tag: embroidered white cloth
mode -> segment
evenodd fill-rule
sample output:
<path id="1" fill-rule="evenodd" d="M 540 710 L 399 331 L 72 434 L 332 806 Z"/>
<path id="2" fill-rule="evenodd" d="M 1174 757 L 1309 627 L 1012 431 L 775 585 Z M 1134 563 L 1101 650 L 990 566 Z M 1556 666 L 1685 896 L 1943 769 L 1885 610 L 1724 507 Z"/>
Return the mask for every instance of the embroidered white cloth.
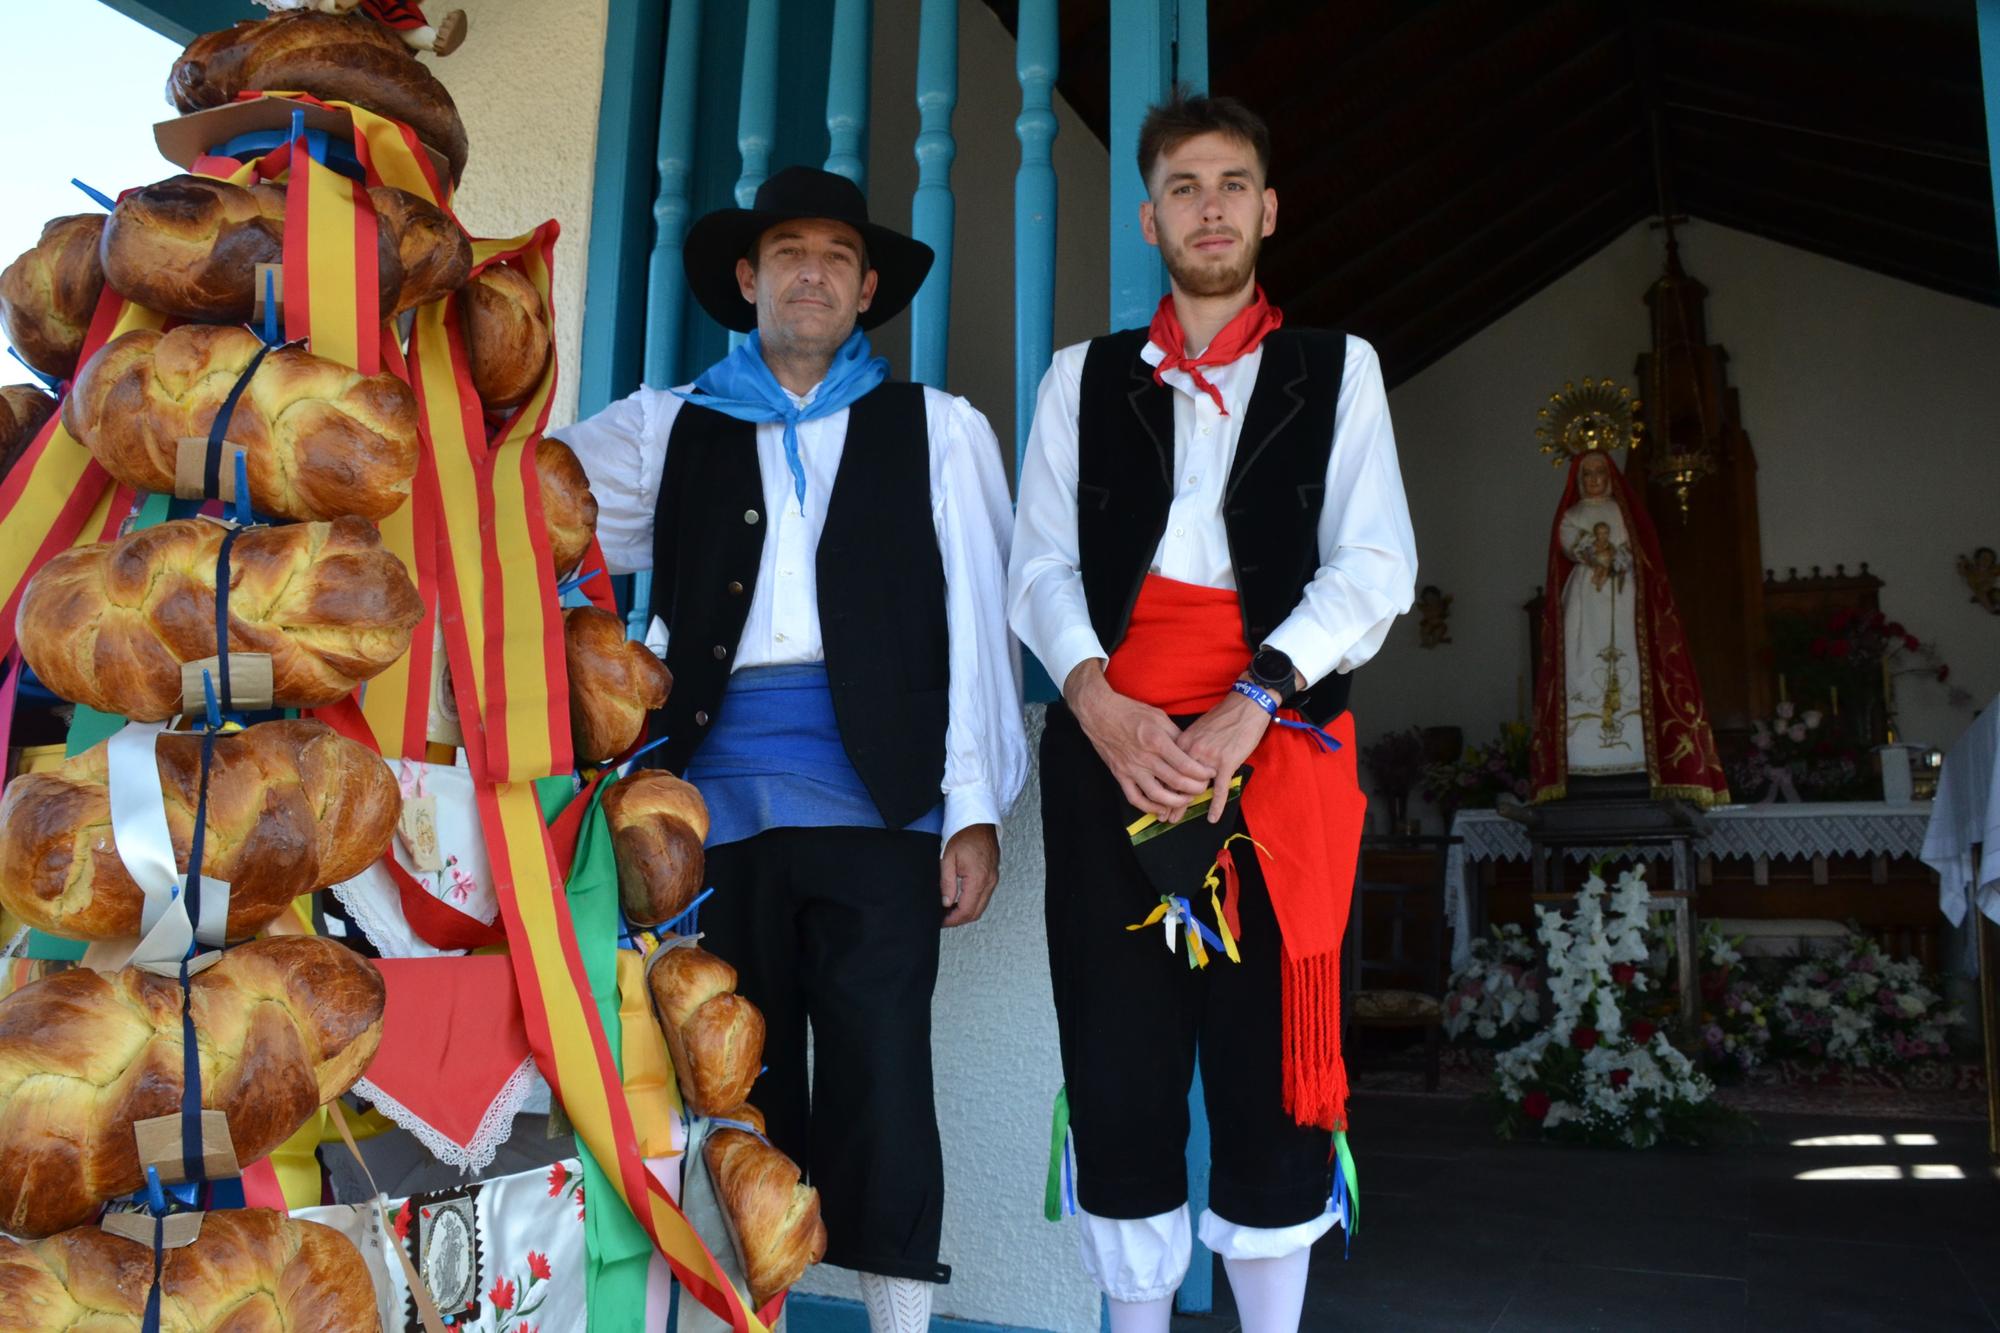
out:
<path id="1" fill-rule="evenodd" d="M 1953 747 L 1945 759 L 1921 855 L 1940 875 L 1940 908 L 1953 925 L 1963 924 L 1974 900 L 1988 918 L 2000 923 L 2000 697 L 1996 697 Z M 1974 846 L 1984 844 L 1978 883 L 1974 885 Z"/>
<path id="2" fill-rule="evenodd" d="M 499 911 L 470 772 L 465 768 L 404 760 L 387 761 L 406 797 L 423 794 L 435 798 L 438 845 L 447 865 L 439 871 L 421 871 L 398 831 L 392 841 L 392 854 L 426 892 L 477 920 L 491 925 Z M 406 922 L 397 885 L 379 861 L 354 878 L 332 887 L 332 893 L 382 957 L 413 958 L 459 955 L 463 950 L 439 950 L 421 940 Z"/>
<path id="3" fill-rule="evenodd" d="M 1694 857 L 1743 857 L 1769 860 L 1810 859 L 1816 856 L 1863 856 L 1918 857 L 1925 847 L 1925 831 L 1932 818 L 1932 803 L 1830 802 L 1718 807 L 1707 812 L 1709 835 L 1690 844 Z M 1453 932 L 1452 962 L 1455 969 L 1470 961 L 1471 938 L 1468 875 L 1473 861 L 1527 861 L 1531 850 L 1526 827 L 1492 809 L 1460 810 L 1450 832 L 1464 841 L 1449 848 L 1446 871 L 1446 913 Z M 1619 855 L 1662 861 L 1670 854 L 1668 846 L 1635 848 L 1613 846 L 1569 848 L 1569 859 L 1581 862 Z"/>

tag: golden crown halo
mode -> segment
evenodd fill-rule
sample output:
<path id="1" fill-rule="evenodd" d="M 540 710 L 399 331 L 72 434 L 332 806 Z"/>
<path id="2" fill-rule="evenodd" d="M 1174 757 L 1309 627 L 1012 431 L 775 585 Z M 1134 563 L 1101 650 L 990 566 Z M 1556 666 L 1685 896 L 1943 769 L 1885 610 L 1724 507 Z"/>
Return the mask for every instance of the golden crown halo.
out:
<path id="1" fill-rule="evenodd" d="M 1561 467 L 1573 457 L 1586 453 L 1638 448 L 1644 425 L 1636 417 L 1642 401 L 1632 397 L 1632 391 L 1608 379 L 1595 380 L 1585 377 L 1580 384 L 1567 381 L 1562 391 L 1550 394 L 1549 405 L 1537 410 L 1540 423 L 1536 430 L 1540 452 L 1551 456 L 1551 465 Z"/>

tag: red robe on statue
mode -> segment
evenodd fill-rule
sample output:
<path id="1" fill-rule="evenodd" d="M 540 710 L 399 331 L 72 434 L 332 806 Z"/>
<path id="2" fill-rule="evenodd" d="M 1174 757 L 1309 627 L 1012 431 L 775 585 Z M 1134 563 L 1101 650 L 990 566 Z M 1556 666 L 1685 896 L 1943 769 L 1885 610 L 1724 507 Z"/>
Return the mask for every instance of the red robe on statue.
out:
<path id="1" fill-rule="evenodd" d="M 1687 799 L 1703 807 L 1728 801 L 1728 791 L 1686 639 L 1648 511 L 1630 495 L 1622 469 L 1608 465 L 1609 493 L 1622 517 L 1632 554 L 1646 769 L 1653 797 Z M 1536 802 L 1563 798 L 1568 792 L 1569 738 L 1563 593 L 1576 563 L 1563 546 L 1563 518 L 1580 500 L 1579 470 L 1588 453 L 1574 457 L 1551 532 L 1540 634 L 1540 665 L 1530 757 L 1531 791 Z"/>

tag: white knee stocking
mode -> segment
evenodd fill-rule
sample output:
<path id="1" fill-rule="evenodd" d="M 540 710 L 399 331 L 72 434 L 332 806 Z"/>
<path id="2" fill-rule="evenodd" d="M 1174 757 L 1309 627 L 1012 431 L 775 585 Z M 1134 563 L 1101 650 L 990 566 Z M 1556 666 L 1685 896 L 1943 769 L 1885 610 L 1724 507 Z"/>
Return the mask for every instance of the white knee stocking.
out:
<path id="1" fill-rule="evenodd" d="M 1112 1299 L 1108 1301 L 1110 1333 L 1168 1333 L 1172 1313 L 1173 1297 L 1169 1295 L 1154 1300 L 1131 1302 Z"/>
<path id="2" fill-rule="evenodd" d="M 858 1275 L 864 1304 L 867 1312 L 871 1333 L 929 1333 L 933 1288 L 931 1283 L 909 1278 L 895 1278 L 864 1272 Z"/>
<path id="3" fill-rule="evenodd" d="M 1224 1263 L 1239 1314 L 1242 1333 L 1298 1333 L 1311 1254 L 1308 1247 L 1278 1258 L 1254 1259 L 1225 1258 Z"/>

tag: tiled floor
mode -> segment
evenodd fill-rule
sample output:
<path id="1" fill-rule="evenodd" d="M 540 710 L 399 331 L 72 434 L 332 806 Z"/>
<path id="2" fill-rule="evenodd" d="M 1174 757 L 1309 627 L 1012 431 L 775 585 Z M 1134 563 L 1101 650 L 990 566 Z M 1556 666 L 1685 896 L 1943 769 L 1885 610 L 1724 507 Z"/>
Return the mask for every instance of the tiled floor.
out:
<path id="1" fill-rule="evenodd" d="M 1355 1098 L 1354 1118 L 1364 1209 L 1360 1239 L 1343 1262 L 1338 1232 L 1317 1252 L 1303 1327 L 1311 1333 L 1411 1331 L 1729 1330 L 1904 1330 L 1927 1333 L 2000 1329 L 2000 1190 L 1987 1161 L 1985 1125 L 1960 1121 L 1872 1121 L 1843 1116 L 1766 1116 L 1753 1142 L 1727 1148 L 1629 1153 L 1498 1142 L 1480 1103 L 1441 1098 L 1371 1094 Z M 1238 1327 L 1219 1273 L 1215 1317 L 1176 1319 L 1175 1333 L 1230 1333 Z"/>

